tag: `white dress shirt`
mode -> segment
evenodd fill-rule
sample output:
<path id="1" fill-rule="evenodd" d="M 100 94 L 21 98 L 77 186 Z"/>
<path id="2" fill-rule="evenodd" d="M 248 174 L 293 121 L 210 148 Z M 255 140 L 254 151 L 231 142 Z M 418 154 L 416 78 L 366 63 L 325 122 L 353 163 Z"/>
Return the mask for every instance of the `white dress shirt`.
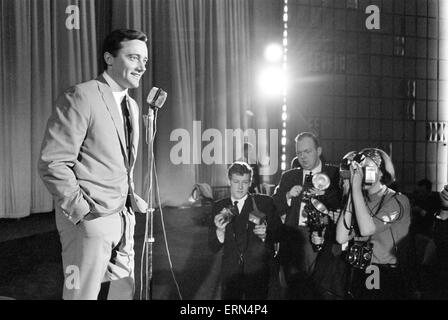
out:
<path id="1" fill-rule="evenodd" d="M 232 206 L 237 200 L 238 213 L 241 213 L 242 209 L 243 209 L 244 205 L 245 202 L 248 197 L 247 193 L 243 198 L 239 199 L 240 200 L 234 199 L 235 198 L 231 197 Z"/>

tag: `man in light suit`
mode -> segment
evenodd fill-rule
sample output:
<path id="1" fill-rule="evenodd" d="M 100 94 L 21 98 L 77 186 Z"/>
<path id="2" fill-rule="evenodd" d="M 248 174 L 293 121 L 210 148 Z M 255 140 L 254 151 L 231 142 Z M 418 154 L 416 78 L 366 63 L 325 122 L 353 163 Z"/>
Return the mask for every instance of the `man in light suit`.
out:
<path id="1" fill-rule="evenodd" d="M 134 192 L 133 171 L 137 153 L 139 134 L 139 111 L 137 103 L 128 94 L 128 88 L 138 88 L 141 77 L 146 69 L 145 65 L 148 59 L 147 38 L 142 32 L 133 30 L 114 30 L 104 41 L 103 53 L 105 72 L 96 79 L 79 84 L 65 91 L 57 100 L 52 114 L 49 120 L 42 145 L 39 166 L 40 175 L 49 191 L 54 196 L 57 228 L 60 236 L 64 274 L 63 299 L 99 299 L 99 293 L 108 299 L 132 299 L 134 294 L 134 258 L 133 241 L 135 221 L 134 212 L 146 212 L 147 204 Z"/>

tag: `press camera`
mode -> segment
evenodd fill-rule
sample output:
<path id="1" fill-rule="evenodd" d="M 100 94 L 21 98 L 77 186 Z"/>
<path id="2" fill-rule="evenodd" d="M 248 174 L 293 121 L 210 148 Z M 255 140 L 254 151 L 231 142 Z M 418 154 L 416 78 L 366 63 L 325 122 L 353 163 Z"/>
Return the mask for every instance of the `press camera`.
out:
<path id="1" fill-rule="evenodd" d="M 356 268 L 361 269 L 365 269 L 371 264 L 371 260 L 373 255 L 373 244 L 369 242 L 359 241 L 354 241 L 349 248 L 346 257 L 346 261 L 351 265 Z"/>
<path id="2" fill-rule="evenodd" d="M 350 179 L 351 176 L 350 169 L 352 162 L 356 162 L 362 167 L 363 175 L 363 182 L 368 185 L 375 183 L 376 179 L 377 172 L 377 168 L 368 164 L 366 160 L 366 156 L 362 153 L 358 153 L 353 151 L 346 154 L 343 158 L 340 164 L 340 176 L 344 179 Z"/>

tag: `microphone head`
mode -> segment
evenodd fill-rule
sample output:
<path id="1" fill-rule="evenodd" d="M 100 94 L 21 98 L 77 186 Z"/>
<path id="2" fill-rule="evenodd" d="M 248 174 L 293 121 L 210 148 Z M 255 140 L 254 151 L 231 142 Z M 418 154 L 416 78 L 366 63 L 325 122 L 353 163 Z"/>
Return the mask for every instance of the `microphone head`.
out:
<path id="1" fill-rule="evenodd" d="M 158 109 L 162 107 L 165 102 L 167 97 L 167 93 L 161 89 L 156 87 L 153 87 L 150 91 L 149 95 L 148 93 L 147 101 L 151 108 L 156 108 Z"/>

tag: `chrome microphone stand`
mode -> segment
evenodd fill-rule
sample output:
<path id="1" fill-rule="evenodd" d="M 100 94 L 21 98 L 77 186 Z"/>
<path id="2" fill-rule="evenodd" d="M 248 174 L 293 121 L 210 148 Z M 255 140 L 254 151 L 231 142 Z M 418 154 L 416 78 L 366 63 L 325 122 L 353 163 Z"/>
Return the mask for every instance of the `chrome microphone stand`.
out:
<path id="1" fill-rule="evenodd" d="M 157 108 L 149 108 L 147 115 L 143 115 L 143 120 L 146 130 L 145 140 L 148 147 L 147 150 L 147 157 L 149 165 L 147 176 L 149 176 L 149 182 L 147 196 L 147 203 L 148 205 L 146 213 L 146 221 L 144 245 L 145 255 L 145 300 L 152 300 L 152 289 L 153 267 L 153 245 L 155 241 L 153 229 L 154 213 L 155 209 L 153 207 L 153 186 L 154 156 L 154 149 L 155 127 L 157 112 Z"/>

